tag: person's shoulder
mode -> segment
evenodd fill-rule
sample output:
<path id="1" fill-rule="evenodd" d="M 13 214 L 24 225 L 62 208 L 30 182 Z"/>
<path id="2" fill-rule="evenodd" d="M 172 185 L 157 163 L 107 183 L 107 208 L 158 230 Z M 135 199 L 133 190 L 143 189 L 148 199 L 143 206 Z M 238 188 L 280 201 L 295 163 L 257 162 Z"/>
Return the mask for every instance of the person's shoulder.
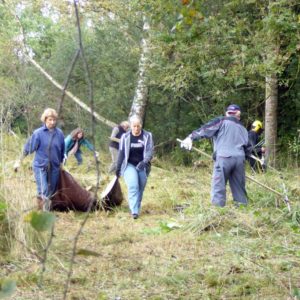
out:
<path id="1" fill-rule="evenodd" d="M 43 124 L 41 127 L 37 128 L 33 131 L 33 135 L 39 134 L 44 132 L 46 129 L 46 128 Z"/>

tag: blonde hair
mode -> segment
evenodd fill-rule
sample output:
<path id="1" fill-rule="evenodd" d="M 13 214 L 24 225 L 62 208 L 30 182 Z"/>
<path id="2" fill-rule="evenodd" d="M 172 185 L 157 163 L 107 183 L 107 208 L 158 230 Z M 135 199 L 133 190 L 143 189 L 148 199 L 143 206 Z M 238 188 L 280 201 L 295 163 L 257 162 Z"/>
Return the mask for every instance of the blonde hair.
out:
<path id="1" fill-rule="evenodd" d="M 121 125 L 124 129 L 124 127 L 128 128 L 130 125 L 128 121 L 123 121 L 120 123 L 120 127 Z"/>
<path id="2" fill-rule="evenodd" d="M 48 117 L 52 117 L 56 119 L 58 118 L 58 114 L 57 114 L 56 110 L 55 110 L 51 108 L 46 108 L 43 113 L 41 117 L 41 120 L 44 124 L 45 122 Z"/>

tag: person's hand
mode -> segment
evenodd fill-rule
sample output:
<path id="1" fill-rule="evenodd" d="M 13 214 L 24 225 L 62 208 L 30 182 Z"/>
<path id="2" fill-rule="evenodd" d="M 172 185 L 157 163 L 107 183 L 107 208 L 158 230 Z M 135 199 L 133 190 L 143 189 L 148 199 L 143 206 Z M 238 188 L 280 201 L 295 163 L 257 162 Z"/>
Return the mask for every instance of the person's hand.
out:
<path id="1" fill-rule="evenodd" d="M 18 172 L 19 167 L 20 169 L 21 161 L 20 160 L 16 160 L 13 166 L 14 172 Z"/>
<path id="2" fill-rule="evenodd" d="M 144 170 L 146 165 L 144 161 L 141 161 L 141 163 L 140 161 L 136 167 L 137 170 L 140 171 Z"/>
<path id="3" fill-rule="evenodd" d="M 99 156 L 99 152 L 95 151 L 95 157 L 98 158 Z"/>
<path id="4" fill-rule="evenodd" d="M 68 155 L 64 154 L 63 163 L 63 165 L 65 165 L 67 160 L 67 156 Z"/>
<path id="5" fill-rule="evenodd" d="M 266 147 L 262 147 L 261 150 L 261 151 L 264 155 L 266 149 L 264 148 Z"/>
<path id="6" fill-rule="evenodd" d="M 190 151 L 192 148 L 193 141 L 192 140 L 190 136 L 187 137 L 181 142 L 180 147 Z"/>

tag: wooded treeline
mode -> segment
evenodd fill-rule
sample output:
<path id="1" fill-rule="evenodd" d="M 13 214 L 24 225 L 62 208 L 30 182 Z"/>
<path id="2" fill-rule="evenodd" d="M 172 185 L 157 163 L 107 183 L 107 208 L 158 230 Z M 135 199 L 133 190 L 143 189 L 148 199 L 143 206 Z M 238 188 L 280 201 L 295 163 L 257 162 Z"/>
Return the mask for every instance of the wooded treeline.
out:
<path id="1" fill-rule="evenodd" d="M 156 144 L 167 142 L 159 151 L 174 149 L 176 137 L 182 137 L 211 118 L 222 114 L 229 103 L 238 103 L 242 108 L 242 120 L 247 127 L 257 118 L 265 122 L 266 140 L 271 150 L 280 149 L 280 153 L 288 153 L 296 159 L 300 150 L 299 140 L 300 118 L 300 5 L 298 0 L 180 0 L 109 0 L 98 1 L 79 1 L 83 43 L 94 86 L 94 110 L 102 116 L 116 123 L 127 118 L 131 110 L 133 98 L 137 98 L 137 87 L 142 87 L 141 97 L 144 107 L 145 127 L 154 133 Z M 52 0 L 21 1 L 9 0 L 0 3 L 0 79 L 1 127 L 28 134 L 39 124 L 39 116 L 43 109 L 48 106 L 56 108 L 62 92 L 52 85 L 24 56 L 23 41 L 26 45 L 31 57 L 37 62 L 57 81 L 63 85 L 73 58 L 78 48 L 75 19 L 71 2 Z M 66 134 L 75 127 L 80 126 L 90 133 L 90 115 L 67 97 L 63 102 L 61 127 Z M 82 60 L 77 60 L 68 87 L 71 92 L 87 104 L 88 92 Z M 96 129 L 98 141 L 105 145 L 111 128 L 99 122 Z"/>

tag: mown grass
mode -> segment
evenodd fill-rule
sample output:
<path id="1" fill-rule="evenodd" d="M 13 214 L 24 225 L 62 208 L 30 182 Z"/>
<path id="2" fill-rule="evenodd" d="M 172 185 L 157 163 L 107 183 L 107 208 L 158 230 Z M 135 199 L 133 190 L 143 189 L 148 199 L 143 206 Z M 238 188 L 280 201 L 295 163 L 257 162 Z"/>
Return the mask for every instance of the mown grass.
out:
<path id="1" fill-rule="evenodd" d="M 78 248 L 94 251 L 95 256 L 77 255 L 68 298 L 73 300 L 94 299 L 148 299 L 152 300 L 181 299 L 296 299 L 300 289 L 299 188 L 299 170 L 284 171 L 293 210 L 290 214 L 282 201 L 251 182 L 246 183 L 250 202 L 247 207 L 234 208 L 229 192 L 227 205 L 224 209 L 210 206 L 210 183 L 211 169 L 208 162 L 201 164 L 202 168 L 173 166 L 171 161 L 158 160 L 152 169 L 146 189 L 142 207 L 142 216 L 137 220 L 131 219 L 126 201 L 118 208 L 111 212 L 98 211 L 91 213 L 82 233 Z M 50 233 L 36 234 L 24 220 L 25 211 L 34 206 L 35 185 L 30 168 L 30 158 L 26 160 L 21 171 L 16 174 L 11 171 L 11 162 L 16 154 L 14 150 L 19 141 L 6 142 L 5 160 L 1 167 L 6 170 L 1 180 L 3 196 L 9 208 L 10 229 L 14 232 L 10 252 L 1 258 L 0 276 L 17 279 L 17 291 L 12 299 L 62 299 L 64 288 L 75 236 L 85 215 L 81 213 L 56 213 L 55 236 L 49 251 L 43 285 L 38 286 L 41 269 L 40 263 L 34 253 L 41 255 Z M 74 177 L 84 185 L 93 188 L 96 181 L 94 165 L 90 152 L 85 152 L 84 157 L 84 164 L 78 168 L 73 160 L 69 160 L 67 167 Z M 107 153 L 101 153 L 101 174 L 100 191 L 110 179 L 106 172 L 109 162 Z M 255 175 L 257 179 L 277 189 L 280 187 L 280 179 L 270 172 L 266 175 Z M 126 189 L 122 180 L 123 191 L 126 197 Z"/>

